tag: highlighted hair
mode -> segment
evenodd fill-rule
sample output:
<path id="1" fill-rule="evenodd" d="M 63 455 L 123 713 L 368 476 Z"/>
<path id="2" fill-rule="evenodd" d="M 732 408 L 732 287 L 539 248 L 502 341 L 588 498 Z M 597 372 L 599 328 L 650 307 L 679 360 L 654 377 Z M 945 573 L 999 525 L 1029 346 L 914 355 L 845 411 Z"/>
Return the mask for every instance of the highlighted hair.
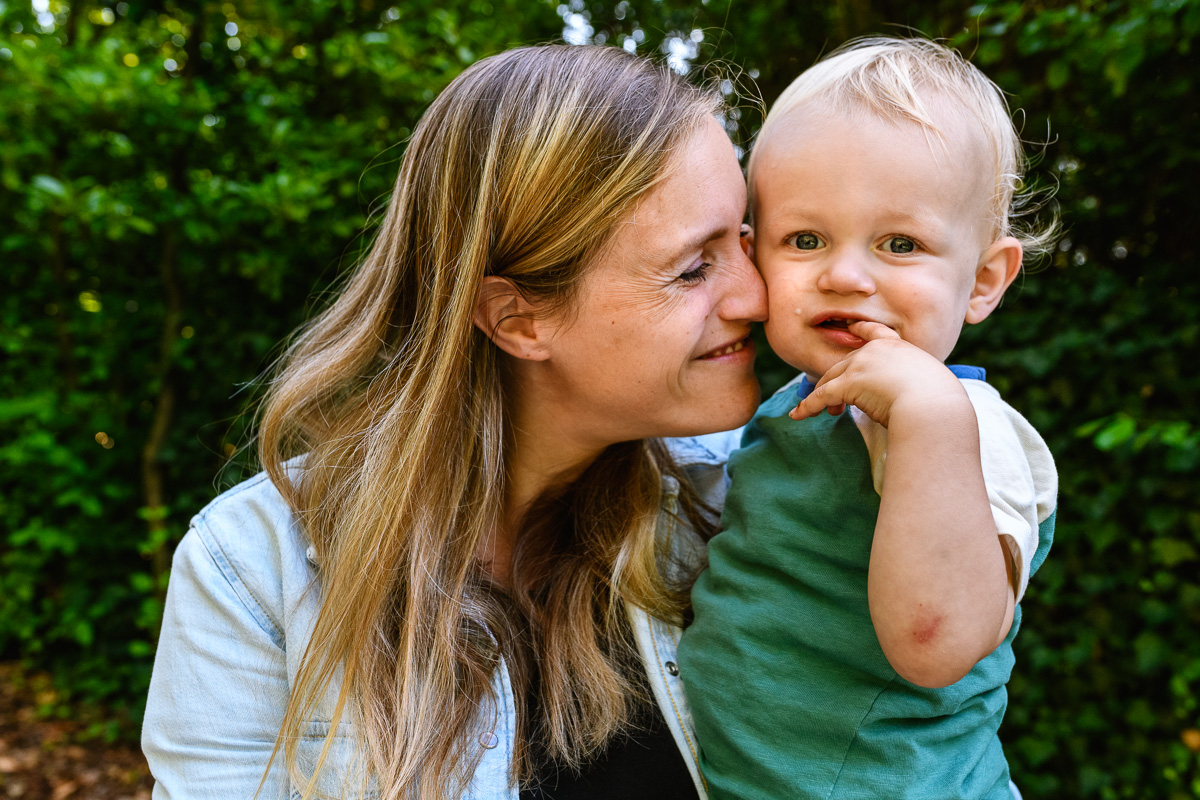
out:
<path id="1" fill-rule="evenodd" d="M 686 591 L 667 580 L 668 543 L 656 531 L 663 477 L 679 473 L 659 441 L 613 444 L 567 491 L 543 499 L 525 521 L 507 589 L 492 585 L 478 562 L 480 542 L 498 523 L 506 489 L 507 424 L 503 353 L 472 323 L 476 299 L 485 275 L 505 276 L 523 293 L 569 311 L 582 275 L 635 202 L 666 176 L 677 152 L 719 108 L 719 96 L 692 86 L 666 68 L 612 47 L 546 46 L 516 49 L 482 60 L 463 72 L 432 103 L 407 146 L 387 212 L 373 246 L 329 308 L 299 331 L 281 361 L 261 411 L 258 441 L 262 463 L 292 508 L 316 551 L 322 604 L 292 688 L 277 746 L 305 800 L 318 795 L 317 778 L 344 717 L 382 798 L 453 798 L 464 793 L 501 707 L 492 682 L 502 658 L 511 678 L 517 718 L 513 779 L 527 781 L 540 758 L 577 768 L 629 723 L 638 692 L 628 670 L 641 667 L 619 601 L 628 600 L 665 619 L 680 619 L 688 601 Z M 299 763 L 297 749 L 318 707 L 333 705 L 325 747 L 314 769 Z M 683 485 L 681 514 L 700 527 L 712 525 Z M 302 454 L 302 465 L 295 471 L 284 460 Z"/>

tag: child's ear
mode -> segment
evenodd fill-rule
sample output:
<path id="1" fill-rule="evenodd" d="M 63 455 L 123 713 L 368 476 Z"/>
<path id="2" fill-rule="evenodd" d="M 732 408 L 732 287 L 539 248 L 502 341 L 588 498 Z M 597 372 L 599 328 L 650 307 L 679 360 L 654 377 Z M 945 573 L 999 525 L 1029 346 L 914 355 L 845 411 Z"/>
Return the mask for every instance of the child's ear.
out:
<path id="1" fill-rule="evenodd" d="M 497 276 L 485 276 L 476 301 L 473 317 L 474 324 L 505 353 L 523 360 L 541 361 L 549 358 L 549 322 L 538 315 L 536 305 L 525 298 L 509 279 Z"/>
<path id="2" fill-rule="evenodd" d="M 1024 250 L 1018 240 L 1011 236 L 1000 238 L 985 250 L 976 269 L 975 284 L 971 293 L 965 318 L 965 323 L 974 324 L 984 321 L 999 304 L 1005 292 L 1020 272 Z"/>
<path id="3" fill-rule="evenodd" d="M 753 227 L 747 224 L 742 224 L 740 231 L 740 241 L 742 249 L 748 258 L 752 261 L 754 260 L 754 231 Z"/>

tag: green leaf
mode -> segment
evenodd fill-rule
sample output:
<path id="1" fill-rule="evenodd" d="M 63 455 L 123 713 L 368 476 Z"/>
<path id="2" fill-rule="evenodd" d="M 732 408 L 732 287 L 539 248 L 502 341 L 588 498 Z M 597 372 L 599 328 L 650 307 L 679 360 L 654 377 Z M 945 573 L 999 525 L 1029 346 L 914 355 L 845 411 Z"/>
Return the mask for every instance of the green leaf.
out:
<path id="1" fill-rule="evenodd" d="M 1053 61 L 1049 64 L 1046 74 L 1046 82 L 1048 87 L 1052 89 L 1060 89 L 1066 84 L 1070 76 L 1070 67 L 1066 59 L 1060 58 Z"/>
<path id="2" fill-rule="evenodd" d="M 35 189 L 60 199 L 65 199 L 68 197 L 66 188 L 62 182 L 50 175 L 36 175 L 32 180 L 32 184 Z"/>
<path id="3" fill-rule="evenodd" d="M 137 516 L 141 519 L 152 522 L 164 520 L 169 516 L 170 510 L 168 506 L 163 505 L 157 506 L 143 506 L 137 510 Z"/>
<path id="4" fill-rule="evenodd" d="M 1110 451 L 1129 440 L 1136 433 L 1137 425 L 1136 420 L 1122 411 L 1112 417 L 1095 435 L 1093 441 L 1096 447 L 1103 451 Z"/>
<path id="5" fill-rule="evenodd" d="M 0 398 L 0 423 L 5 423 L 27 416 L 32 416 L 43 418 L 53 413 L 54 405 L 54 394 L 48 392 L 23 397 L 9 398 Z"/>
<path id="6" fill-rule="evenodd" d="M 1169 648 L 1158 633 L 1145 632 L 1134 638 L 1133 645 L 1138 671 L 1144 674 L 1158 667 L 1166 657 Z"/>
<path id="7" fill-rule="evenodd" d="M 94 635 L 94 630 L 92 624 L 86 620 L 81 619 L 76 621 L 73 627 L 73 633 L 74 637 L 78 643 L 86 647 L 93 643 Z"/>
<path id="8" fill-rule="evenodd" d="M 1184 562 L 1196 560 L 1198 556 L 1196 549 L 1192 544 L 1186 541 L 1177 539 L 1155 539 L 1151 545 L 1155 560 L 1168 568 L 1172 568 Z"/>
<path id="9" fill-rule="evenodd" d="M 148 594 L 154 592 L 155 584 L 153 577 L 149 574 L 144 572 L 135 572 L 130 577 L 130 586 L 137 592 L 141 594 Z"/>
<path id="10" fill-rule="evenodd" d="M 137 216 L 130 216 L 125 221 L 128 226 L 141 233 L 149 235 L 155 233 L 156 227 L 151 221 Z"/>

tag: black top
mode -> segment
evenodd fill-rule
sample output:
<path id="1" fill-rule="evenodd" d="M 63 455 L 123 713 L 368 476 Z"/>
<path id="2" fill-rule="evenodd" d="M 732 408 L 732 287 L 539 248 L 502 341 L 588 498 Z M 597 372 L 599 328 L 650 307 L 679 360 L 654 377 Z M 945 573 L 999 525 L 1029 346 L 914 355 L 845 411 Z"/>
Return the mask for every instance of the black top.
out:
<path id="1" fill-rule="evenodd" d="M 625 800 L 697 800 L 698 794 L 685 762 L 657 704 L 652 701 L 640 708 L 635 716 L 635 724 L 629 733 L 615 737 L 604 752 L 586 765 L 579 775 L 554 763 L 547 764 L 539 769 L 535 785 L 521 788 L 519 800 L 606 800 L 610 798 Z M 646 695 L 651 696 L 648 685 Z"/>

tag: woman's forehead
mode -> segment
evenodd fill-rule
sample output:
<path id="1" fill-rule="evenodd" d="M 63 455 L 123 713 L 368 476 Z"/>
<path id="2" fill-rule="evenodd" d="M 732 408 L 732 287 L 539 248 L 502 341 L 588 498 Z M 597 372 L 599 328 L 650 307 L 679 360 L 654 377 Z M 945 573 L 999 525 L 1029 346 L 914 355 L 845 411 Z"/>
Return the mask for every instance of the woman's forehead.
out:
<path id="1" fill-rule="evenodd" d="M 714 119 L 686 141 L 669 168 L 668 174 L 656 187 L 639 199 L 632 211 L 615 228 L 611 243 L 615 249 L 634 249 L 646 264 L 674 264 L 690 253 L 699 251 L 709 242 L 737 232 L 743 219 L 746 205 L 746 186 L 730 141 L 724 131 Z"/>

